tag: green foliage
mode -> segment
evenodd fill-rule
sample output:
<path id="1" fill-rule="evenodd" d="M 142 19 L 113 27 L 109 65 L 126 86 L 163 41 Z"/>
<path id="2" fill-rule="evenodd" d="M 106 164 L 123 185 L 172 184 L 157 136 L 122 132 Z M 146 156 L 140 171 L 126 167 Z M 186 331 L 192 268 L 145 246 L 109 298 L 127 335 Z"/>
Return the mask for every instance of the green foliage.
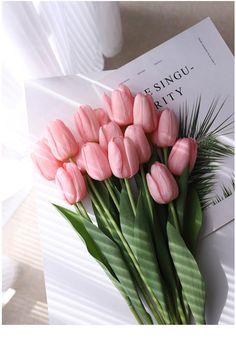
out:
<path id="1" fill-rule="evenodd" d="M 234 192 L 235 186 L 234 181 L 234 177 L 232 177 L 231 180 L 231 184 L 228 186 L 223 185 L 222 188 L 222 194 L 217 194 L 214 199 L 213 197 L 212 204 L 215 205 L 219 203 L 223 200 L 227 198 L 233 194 Z"/>
<path id="2" fill-rule="evenodd" d="M 140 191 L 135 219 L 134 228 L 134 239 L 133 243 L 134 249 L 134 253 L 136 257 L 139 264 L 140 268 L 145 276 L 147 283 L 149 284 L 161 306 L 161 308 L 164 314 L 164 318 L 168 321 L 168 311 L 166 303 L 166 293 L 164 284 L 162 280 L 158 263 L 155 254 L 154 245 L 152 239 L 151 229 L 150 224 L 150 220 L 147 214 L 147 211 L 144 205 L 144 197 L 142 191 Z"/>
<path id="3" fill-rule="evenodd" d="M 169 221 L 167 224 L 167 232 L 170 250 L 173 261 L 185 296 L 189 306 L 197 324 L 205 324 L 204 312 L 205 300 L 205 293 L 204 284 L 197 264 L 195 260 L 188 249 L 182 237 L 173 225 Z"/>
<path id="4" fill-rule="evenodd" d="M 152 323 L 150 316 L 145 309 L 137 291 L 135 284 L 118 246 L 95 225 L 86 219 L 71 211 L 60 206 L 54 205 L 59 212 L 70 222 L 76 231 L 84 241 L 89 252 L 101 265 L 105 271 L 122 293 L 130 302 L 135 309 L 141 319 L 148 324 Z"/>
<path id="5" fill-rule="evenodd" d="M 187 246 L 193 255 L 195 255 L 196 251 L 198 238 L 202 225 L 202 212 L 201 205 L 197 191 L 191 186 L 189 186 L 189 188 L 186 201 L 186 207 L 184 224 L 183 231 L 183 237 Z"/>
<path id="6" fill-rule="evenodd" d="M 221 163 L 225 158 L 234 154 L 234 150 L 233 147 L 222 142 L 219 138 L 220 135 L 226 135 L 233 132 L 233 124 L 232 115 L 228 116 L 223 122 L 217 124 L 217 118 L 223 110 L 226 99 L 219 106 L 219 99 L 214 99 L 211 104 L 205 116 L 201 122 L 199 117 L 203 114 L 200 109 L 201 103 L 201 98 L 198 98 L 190 113 L 186 103 L 180 111 L 180 128 L 179 137 L 192 137 L 196 139 L 198 143 L 198 154 L 196 164 L 194 169 L 190 176 L 189 180 L 195 187 L 198 193 L 202 207 L 205 208 L 212 204 L 214 200 L 212 197 L 212 191 L 216 183 L 216 175 Z"/>

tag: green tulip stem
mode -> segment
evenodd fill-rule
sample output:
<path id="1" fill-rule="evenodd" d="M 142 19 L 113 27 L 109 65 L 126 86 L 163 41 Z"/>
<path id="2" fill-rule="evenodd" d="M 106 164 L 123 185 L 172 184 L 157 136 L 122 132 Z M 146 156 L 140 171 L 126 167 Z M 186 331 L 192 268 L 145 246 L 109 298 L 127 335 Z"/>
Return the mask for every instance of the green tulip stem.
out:
<path id="1" fill-rule="evenodd" d="M 84 216 L 79 207 L 76 202 L 74 205 L 74 206 L 78 214 L 81 214 L 79 215 Z"/>
<path id="2" fill-rule="evenodd" d="M 97 198 L 103 208 L 104 211 L 106 215 L 116 231 L 123 245 L 131 259 L 136 269 L 145 285 L 153 300 L 156 306 L 160 313 L 160 315 L 156 313 L 156 318 L 159 324 L 165 324 L 165 321 L 161 315 L 162 308 L 153 291 L 149 286 L 146 281 L 145 277 L 142 272 L 140 268 L 139 264 L 136 258 L 133 253 L 133 252 L 128 243 L 114 219 L 110 212 L 107 208 L 92 181 L 88 176 L 87 180 L 93 192 Z"/>
<path id="3" fill-rule="evenodd" d="M 136 215 L 136 208 L 132 192 L 129 181 L 127 178 L 124 178 L 124 180 L 127 191 L 131 205 L 134 215 L 135 217 Z"/>
<path id="4" fill-rule="evenodd" d="M 91 220 L 82 202 L 79 202 L 75 204 L 75 205 L 77 209 L 80 214 L 91 222 Z"/>
<path id="5" fill-rule="evenodd" d="M 167 165 L 168 159 L 168 147 L 164 147 L 166 148 L 163 148 L 164 160 L 165 165 Z"/>
<path id="6" fill-rule="evenodd" d="M 179 223 L 175 207 L 173 202 L 170 202 L 169 205 L 172 215 L 175 227 L 179 234 L 181 235 L 181 232 Z"/>
<path id="7" fill-rule="evenodd" d="M 146 179 L 145 173 L 144 171 L 144 167 L 142 164 L 140 168 L 141 172 L 141 175 L 143 183 L 145 189 L 145 193 L 149 209 L 150 213 L 151 220 L 153 220 L 153 213 L 151 199 L 147 184 Z"/>
<path id="8" fill-rule="evenodd" d="M 112 185 L 109 180 L 108 178 L 106 181 L 105 179 L 105 184 L 108 191 L 111 196 L 114 203 L 118 211 L 119 212 L 120 212 L 119 203 L 113 190 Z"/>

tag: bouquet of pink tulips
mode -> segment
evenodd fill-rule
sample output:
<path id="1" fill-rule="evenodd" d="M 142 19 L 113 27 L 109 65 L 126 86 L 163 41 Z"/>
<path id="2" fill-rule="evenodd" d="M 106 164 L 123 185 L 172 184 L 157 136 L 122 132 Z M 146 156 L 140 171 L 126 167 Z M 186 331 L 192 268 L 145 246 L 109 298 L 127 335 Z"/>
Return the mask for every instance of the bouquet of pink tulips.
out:
<path id="1" fill-rule="evenodd" d="M 205 293 L 204 282 L 196 260 L 196 251 L 199 234 L 202 224 L 202 210 L 206 205 L 206 197 L 212 185 L 212 174 L 208 174 L 216 157 L 221 158 L 232 154 L 232 149 L 218 141 L 217 136 L 229 123 L 222 123 L 213 130 L 210 128 L 216 119 L 211 108 L 201 125 L 198 120 L 200 101 L 196 104 L 191 118 L 181 115 L 178 119 L 172 110 L 166 109 L 160 113 L 156 109 L 151 96 L 139 93 L 134 97 L 128 88 L 122 85 L 112 92 L 111 96 L 103 95 L 105 109 L 94 109 L 86 105 L 79 107 L 74 117 L 76 129 L 72 133 L 62 121 L 56 120 L 49 123 L 44 138 L 36 144 L 32 158 L 42 176 L 49 180 L 55 180 L 66 201 L 73 206 L 72 210 L 55 205 L 58 211 L 64 215 L 85 243 L 88 251 L 98 262 L 121 293 L 139 324 L 187 324 L 192 323 L 205 324 Z M 83 203 L 84 198 L 89 195 L 97 222 L 93 222 Z"/>

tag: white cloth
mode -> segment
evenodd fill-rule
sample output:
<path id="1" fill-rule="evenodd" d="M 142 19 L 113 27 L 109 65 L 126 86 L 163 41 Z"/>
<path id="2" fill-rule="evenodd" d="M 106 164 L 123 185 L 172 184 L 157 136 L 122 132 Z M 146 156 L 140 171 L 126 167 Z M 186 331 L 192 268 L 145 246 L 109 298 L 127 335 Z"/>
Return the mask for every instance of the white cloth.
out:
<path id="1" fill-rule="evenodd" d="M 4 206 L 9 206 L 9 198 L 29 184 L 29 160 L 28 123 L 25 109 L 24 88 L 25 80 L 80 73 L 88 73 L 94 71 L 101 71 L 104 66 L 104 55 L 109 57 L 118 53 L 122 44 L 122 34 L 118 2 L 44 2 L 37 1 L 33 2 L 3 2 L 2 13 L 3 36 L 2 45 L 2 81 L 3 129 L 2 137 L 3 143 L 3 165 L 5 182 L 2 196 L 5 201 Z M 15 180 L 15 174 L 21 172 L 13 192 L 12 184 Z M 13 209 L 11 209 L 2 221 L 6 221 Z M 7 213 L 6 207 L 4 212 Z"/>

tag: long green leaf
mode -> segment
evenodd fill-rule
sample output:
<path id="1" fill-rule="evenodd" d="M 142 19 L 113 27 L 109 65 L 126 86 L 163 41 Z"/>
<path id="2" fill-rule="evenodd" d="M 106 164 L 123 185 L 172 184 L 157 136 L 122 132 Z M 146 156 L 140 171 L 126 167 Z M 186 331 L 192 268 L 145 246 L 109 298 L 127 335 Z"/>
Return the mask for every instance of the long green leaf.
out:
<path id="1" fill-rule="evenodd" d="M 170 250 L 173 261 L 181 284 L 183 289 L 184 294 L 197 324 L 205 324 L 204 310 L 205 302 L 205 292 L 204 283 L 200 272 L 197 264 L 194 258 L 188 249 L 181 235 L 177 231 L 173 225 L 169 221 L 167 224 L 167 232 Z"/>
<path id="2" fill-rule="evenodd" d="M 160 273 L 164 282 L 167 288 L 166 293 L 170 293 L 171 298 L 168 295 L 169 305 L 174 313 L 173 307 L 177 305 L 176 299 L 177 293 L 176 285 L 175 281 L 176 279 L 174 266 L 170 255 L 167 238 L 166 237 L 166 227 L 165 206 L 159 205 L 157 212 L 156 210 L 154 201 L 150 195 L 146 182 L 145 176 L 142 176 L 142 181 L 139 181 L 139 186 L 143 194 L 143 202 L 148 216 L 151 229 L 152 233 L 154 248 L 156 255 L 157 260 L 160 267 Z"/>
<path id="3" fill-rule="evenodd" d="M 175 201 L 175 205 L 177 212 L 178 217 L 181 230 L 182 231 L 183 230 L 184 218 L 184 213 L 186 204 L 186 200 L 188 187 L 189 171 L 187 167 L 182 174 L 177 180 L 178 185 L 179 189 L 179 195 L 177 199 Z"/>
<path id="4" fill-rule="evenodd" d="M 185 214 L 186 219 L 184 223 L 184 239 L 189 249 L 192 253 L 194 256 L 196 252 L 196 250 L 198 238 L 202 225 L 202 210 L 200 201 L 196 190 L 191 186 L 190 186 L 187 197 L 186 213 Z"/>
<path id="5" fill-rule="evenodd" d="M 115 277 L 115 275 L 107 260 L 100 249 L 88 233 L 82 221 L 76 213 L 68 209 L 67 209 L 55 204 L 52 205 L 70 222 L 70 223 L 82 239 L 85 244 L 90 255 L 94 257 L 98 262 L 105 266 L 108 271 Z"/>
<path id="6" fill-rule="evenodd" d="M 122 189 L 120 199 L 120 221 L 122 232 L 127 241 L 132 249 L 134 248 L 134 216 L 132 208 L 127 191 L 125 186 L 123 186 Z"/>
<path id="7" fill-rule="evenodd" d="M 146 211 L 144 204 L 144 200 L 142 191 L 139 196 L 135 220 L 134 229 L 134 233 L 133 250 L 138 262 L 147 282 L 154 293 L 161 306 L 164 317 L 168 323 L 169 318 L 165 295 L 163 288 L 163 283 L 160 272 L 157 260 L 156 259 L 149 222 L 149 218 Z"/>
<path id="8" fill-rule="evenodd" d="M 142 302 L 137 292 L 137 290 L 132 277 L 130 273 L 127 265 L 122 255 L 120 250 L 116 244 L 110 239 L 106 236 L 93 224 L 87 220 L 83 218 L 83 222 L 86 228 L 96 243 L 100 248 L 104 256 L 105 256 L 116 275 L 123 287 L 126 293 L 141 316 L 141 317 L 145 322 L 152 323 L 150 316 L 145 310 L 143 306 Z"/>
<path id="9" fill-rule="evenodd" d="M 125 294 L 130 300 L 135 309 L 138 313 L 143 321 L 148 324 L 152 324 L 151 317 L 145 309 L 139 296 L 132 278 L 118 246 L 97 227 L 86 219 L 67 209 L 54 205 L 67 219 L 75 229 L 78 234 L 83 238 L 90 253 L 94 257 L 105 266 L 112 275 L 112 277 L 117 279 L 116 285 L 120 282 L 120 287 Z"/>

